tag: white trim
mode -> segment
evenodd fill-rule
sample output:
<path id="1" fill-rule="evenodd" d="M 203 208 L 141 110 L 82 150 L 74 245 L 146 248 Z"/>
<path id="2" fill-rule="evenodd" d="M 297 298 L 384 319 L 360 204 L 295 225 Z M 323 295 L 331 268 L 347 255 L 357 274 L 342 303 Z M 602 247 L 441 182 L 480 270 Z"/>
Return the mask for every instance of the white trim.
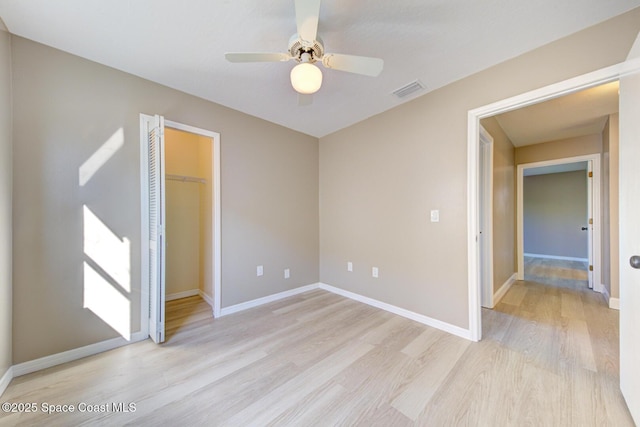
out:
<path id="1" fill-rule="evenodd" d="M 609 308 L 611 309 L 620 310 L 620 302 L 619 298 L 615 298 L 611 297 L 610 299 L 609 297 Z"/>
<path id="2" fill-rule="evenodd" d="M 185 298 L 199 295 L 200 290 L 196 289 L 185 291 L 166 295 L 165 301 L 170 301 Z"/>
<path id="3" fill-rule="evenodd" d="M 594 285 L 594 290 L 602 294 L 604 294 L 603 295 L 608 302 L 610 298 L 610 295 L 605 285 L 601 283 Z"/>
<path id="4" fill-rule="evenodd" d="M 481 286 L 479 262 L 480 248 L 478 241 L 479 215 L 478 178 L 479 162 L 479 125 L 480 115 L 469 110 L 468 118 L 467 175 L 467 226 L 468 290 L 469 316 L 469 331 L 471 340 L 478 342 L 481 338 L 481 313 L 480 300 Z"/>
<path id="5" fill-rule="evenodd" d="M 469 330 L 435 319 L 383 302 L 332 286 L 320 282 L 319 288 L 345 297 L 386 311 L 415 321 L 420 323 L 443 331 L 469 340 L 471 339 Z"/>
<path id="6" fill-rule="evenodd" d="M 515 282 L 517 279 L 517 274 L 513 272 L 513 275 L 507 279 L 499 289 L 495 293 L 493 296 L 493 305 L 491 308 L 495 307 Z"/>
<path id="7" fill-rule="evenodd" d="M 289 290 L 241 303 L 232 306 L 221 308 L 221 316 L 224 316 L 242 311 L 253 308 L 289 297 L 312 290 L 316 289 L 320 286 L 318 283 L 304 286 Z"/>
<path id="8" fill-rule="evenodd" d="M 589 262 L 588 258 L 571 257 L 541 254 L 528 253 L 524 253 L 524 257 L 540 258 L 545 259 L 550 259 L 561 260 L 572 261 Z"/>
<path id="9" fill-rule="evenodd" d="M 260 298 L 238 304 L 228 307 L 222 308 L 222 316 L 224 316 L 246 310 L 302 293 L 310 291 L 318 288 L 383 310 L 418 322 L 438 329 L 466 339 L 471 339 L 469 331 L 463 328 L 435 319 L 386 303 L 329 285 L 322 283 L 316 283 Z"/>
<path id="10" fill-rule="evenodd" d="M 203 291 L 202 290 L 198 290 L 198 295 L 208 304 L 212 307 L 212 310 L 214 307 L 214 301 L 212 297 L 207 294 Z M 214 316 L 215 318 L 215 314 L 214 312 Z"/>
<path id="11" fill-rule="evenodd" d="M 83 358 L 97 354 L 136 342 L 148 339 L 148 335 L 140 331 L 132 334 L 130 342 L 120 337 L 92 344 L 78 348 L 55 354 L 19 364 L 13 366 L 13 376 L 17 377 Z"/>
<path id="12" fill-rule="evenodd" d="M 468 283 L 469 321 L 469 332 L 472 340 L 476 341 L 481 339 L 482 333 L 480 302 L 479 269 L 478 264 L 479 250 L 477 242 L 478 230 L 478 161 L 479 139 L 479 120 L 484 118 L 556 98 L 585 89 L 618 80 L 621 76 L 640 71 L 640 58 L 631 60 L 553 84 L 468 111 L 467 154 L 467 231 Z"/>
<path id="13" fill-rule="evenodd" d="M 601 153 L 592 154 L 537 162 L 517 165 L 517 205 L 516 210 L 517 232 L 516 240 L 517 242 L 517 250 L 518 280 L 524 280 L 524 203 L 523 199 L 524 173 L 526 169 L 550 166 L 562 164 L 586 161 L 590 162 L 593 175 L 591 182 L 591 190 L 592 196 L 589 197 L 591 203 L 590 207 L 593 219 L 591 248 L 593 260 L 592 259 L 593 270 L 590 274 L 591 283 L 595 283 L 595 280 L 600 280 L 601 256 L 601 219 L 600 210 L 601 190 L 600 179 Z M 555 259 L 570 259 L 568 257 Z"/>
<path id="14" fill-rule="evenodd" d="M 4 374 L 0 379 L 0 396 L 3 396 L 2 395 L 14 377 L 13 370 L 13 366 L 10 366 Z"/>

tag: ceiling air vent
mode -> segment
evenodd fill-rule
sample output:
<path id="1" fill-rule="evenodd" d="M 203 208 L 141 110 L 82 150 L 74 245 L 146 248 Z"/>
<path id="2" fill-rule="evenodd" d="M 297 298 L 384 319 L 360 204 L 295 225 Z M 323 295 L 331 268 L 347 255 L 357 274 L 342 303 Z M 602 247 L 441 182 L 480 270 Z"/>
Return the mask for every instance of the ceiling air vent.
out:
<path id="1" fill-rule="evenodd" d="M 392 92 L 397 98 L 404 98 L 418 91 L 425 89 L 425 87 L 420 81 L 416 80 Z"/>

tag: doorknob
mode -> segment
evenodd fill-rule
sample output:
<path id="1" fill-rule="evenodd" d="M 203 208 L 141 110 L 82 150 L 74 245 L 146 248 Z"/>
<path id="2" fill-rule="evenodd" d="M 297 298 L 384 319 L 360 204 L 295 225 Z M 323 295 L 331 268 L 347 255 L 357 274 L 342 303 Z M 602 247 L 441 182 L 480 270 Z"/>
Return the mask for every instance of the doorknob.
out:
<path id="1" fill-rule="evenodd" d="M 587 231 L 588 229 L 588 227 L 581 227 L 582 232 L 583 231 Z"/>
<path id="2" fill-rule="evenodd" d="M 640 269 L 640 256 L 636 255 L 635 255 L 630 258 L 630 264 L 633 268 L 638 269 Z"/>

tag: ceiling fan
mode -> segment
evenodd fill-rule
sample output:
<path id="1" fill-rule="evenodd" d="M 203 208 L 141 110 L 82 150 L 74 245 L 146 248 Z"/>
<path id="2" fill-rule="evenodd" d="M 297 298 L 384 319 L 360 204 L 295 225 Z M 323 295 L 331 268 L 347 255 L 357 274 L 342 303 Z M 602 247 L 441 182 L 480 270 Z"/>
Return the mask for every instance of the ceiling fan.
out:
<path id="1" fill-rule="evenodd" d="M 322 82 L 322 73 L 315 63 L 320 61 L 325 68 L 349 72 L 374 77 L 379 75 L 383 68 L 383 59 L 351 55 L 325 53 L 322 41 L 317 35 L 319 12 L 321 0 L 295 0 L 295 6 L 297 33 L 289 39 L 288 53 L 226 53 L 225 58 L 232 63 L 253 62 L 283 62 L 294 60 L 299 63 L 291 70 L 290 78 L 293 88 L 299 93 L 299 105 L 309 105 L 312 101 L 311 95 L 320 89 Z"/>

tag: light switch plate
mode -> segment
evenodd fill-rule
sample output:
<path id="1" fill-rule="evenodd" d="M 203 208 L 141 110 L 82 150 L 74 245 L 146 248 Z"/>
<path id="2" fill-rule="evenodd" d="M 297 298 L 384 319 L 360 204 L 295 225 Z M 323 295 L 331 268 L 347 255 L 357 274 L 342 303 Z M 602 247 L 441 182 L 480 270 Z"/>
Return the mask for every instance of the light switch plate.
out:
<path id="1" fill-rule="evenodd" d="M 431 210 L 430 213 L 430 218 L 431 222 L 439 222 L 439 210 Z"/>
<path id="2" fill-rule="evenodd" d="M 264 266 L 261 265 L 257 266 L 257 271 L 256 269 L 257 276 L 263 276 L 263 267 Z"/>

